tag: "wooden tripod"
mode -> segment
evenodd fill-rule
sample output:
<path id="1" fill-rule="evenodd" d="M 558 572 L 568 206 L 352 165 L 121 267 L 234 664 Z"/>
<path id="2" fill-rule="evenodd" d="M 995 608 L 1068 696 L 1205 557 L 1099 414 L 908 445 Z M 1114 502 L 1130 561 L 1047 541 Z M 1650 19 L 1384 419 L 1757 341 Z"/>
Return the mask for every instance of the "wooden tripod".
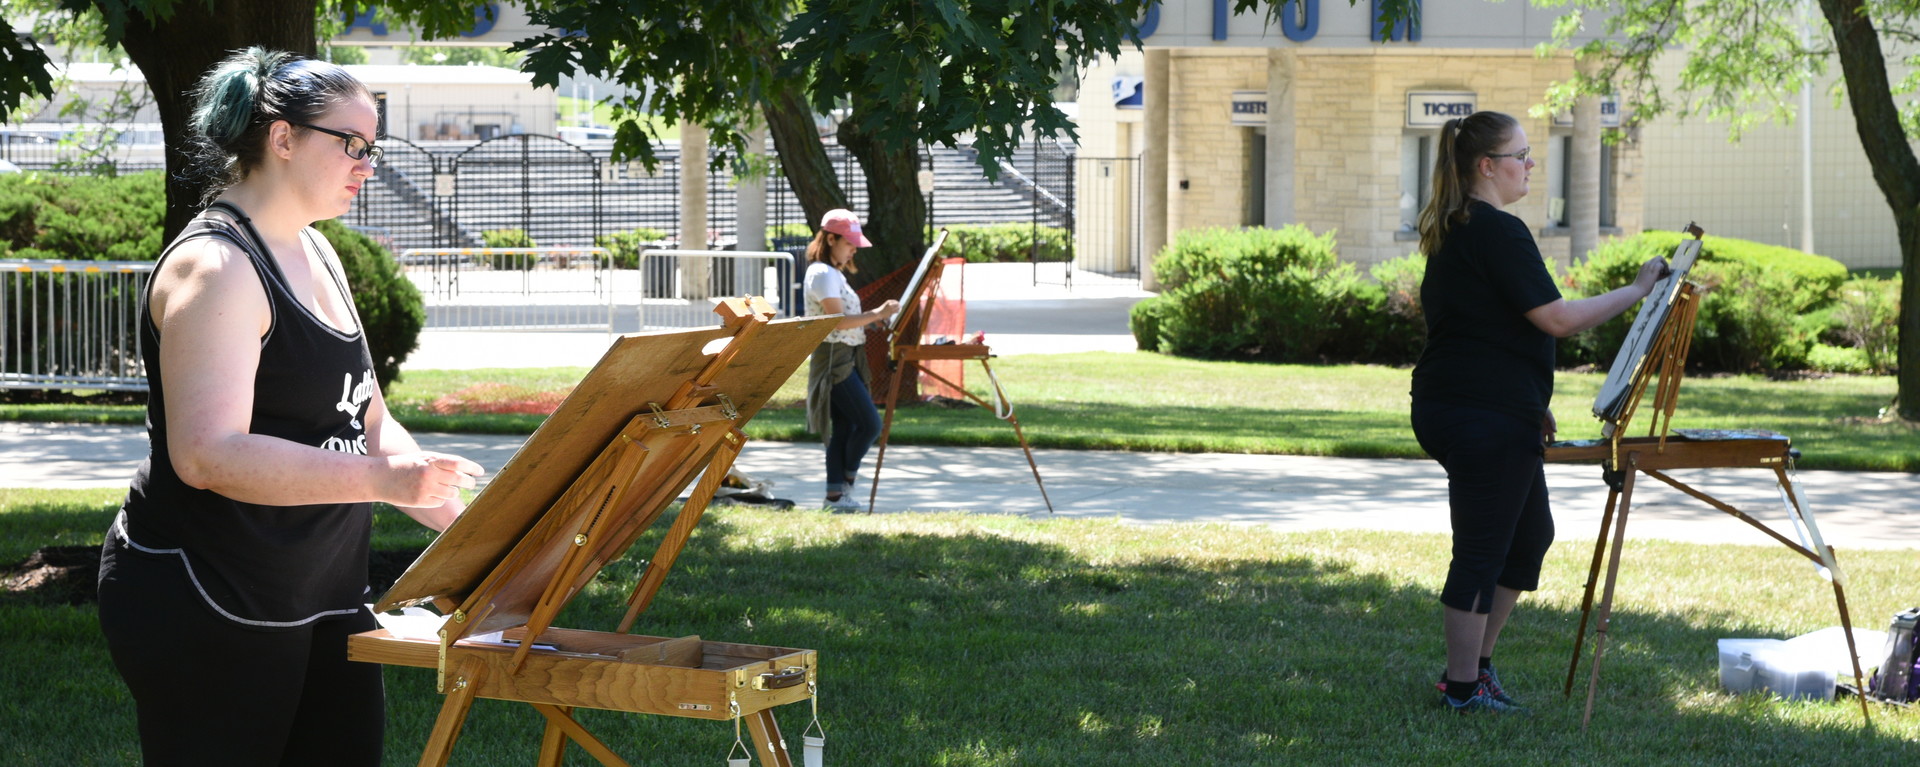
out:
<path id="1" fill-rule="evenodd" d="M 1601 463 L 1609 491 L 1582 600 L 1582 611 L 1563 692 L 1570 697 L 1589 623 L 1596 606 L 1594 598 L 1603 558 L 1607 567 L 1594 628 L 1593 655 L 1582 722 L 1584 728 L 1591 718 L 1612 616 L 1611 611 L 1636 475 L 1643 473 L 1751 525 L 1822 567 L 1831 580 L 1856 679 L 1863 681 L 1843 587 L 1845 580 L 1832 547 L 1825 545 L 1811 515 L 1802 506 L 1788 473 L 1797 454 L 1784 436 L 1762 433 L 1711 434 L 1669 431 L 1698 309 L 1698 297 L 1692 284 L 1683 282 L 1674 298 L 1673 314 L 1658 331 L 1646 363 L 1635 372 L 1626 408 L 1618 421 L 1608 423 L 1607 439 L 1550 445 L 1545 453 L 1548 462 Z M 1803 546 L 1736 508 L 1665 474 L 1672 469 L 1762 467 L 1772 470 L 1794 521 L 1809 533 L 1811 546 Z M 1660 378 L 1652 403 L 1654 413 L 1648 437 L 1623 438 L 1651 378 Z M 1863 718 L 1869 717 L 1864 697 L 1860 701 Z M 1611 530 L 1612 546 L 1609 557 L 1608 538 Z"/>
<path id="2" fill-rule="evenodd" d="M 419 763 L 423 767 L 446 765 L 474 698 L 527 702 L 545 719 L 539 765 L 558 767 L 569 739 L 608 767 L 628 765 L 571 716 L 576 706 L 745 723 L 763 764 L 792 767 L 771 708 L 814 697 L 818 663 L 812 650 L 627 634 L 638 615 L 650 604 L 746 441 L 740 429 L 833 326 L 816 318 L 770 322 L 772 309 L 758 299 L 733 299 L 716 308 L 728 322 L 721 328 L 622 337 L 468 509 L 444 532 L 375 607 L 381 612 L 431 601 L 445 617 L 436 638 L 399 635 L 385 628 L 349 638 L 349 659 L 438 669 L 438 690 L 447 696 Z M 554 619 L 604 565 L 627 550 L 696 477 L 700 478 L 638 581 L 616 633 L 551 628 Z"/>
<path id="3" fill-rule="evenodd" d="M 889 331 L 889 361 L 894 370 L 886 401 L 886 408 L 870 491 L 868 512 L 873 510 L 902 380 L 918 372 L 940 381 L 983 408 L 995 410 L 993 405 L 942 376 L 924 368 L 920 362 L 942 360 L 977 361 L 992 381 L 998 400 L 1007 403 L 1004 414 L 996 411 L 995 415 L 1011 424 L 1050 514 L 1054 511 L 1032 453 L 1019 422 L 990 368 L 988 361 L 993 356 L 988 345 L 963 343 L 921 343 L 939 292 L 944 264 L 937 256 L 949 233 L 943 228 L 922 260 L 902 299 L 901 315 Z"/>

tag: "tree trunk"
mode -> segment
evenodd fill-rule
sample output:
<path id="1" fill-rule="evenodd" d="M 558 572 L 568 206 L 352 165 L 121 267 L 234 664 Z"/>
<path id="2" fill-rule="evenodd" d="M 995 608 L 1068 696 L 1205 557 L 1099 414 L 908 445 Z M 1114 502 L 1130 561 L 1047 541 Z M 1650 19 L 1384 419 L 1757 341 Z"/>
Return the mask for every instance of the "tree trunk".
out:
<path id="1" fill-rule="evenodd" d="M 847 207 L 846 196 L 816 128 L 812 112 L 797 92 L 790 89 L 783 89 L 765 102 L 763 108 L 785 178 L 801 204 L 809 227 L 817 227 L 823 216 L 828 210 Z"/>
<path id="2" fill-rule="evenodd" d="M 861 163 L 867 185 L 869 209 L 864 220 L 864 232 L 875 245 L 857 254 L 861 285 L 905 265 L 915 263 L 925 249 L 926 203 L 917 181 L 922 159 L 916 145 L 898 146 L 882 142 L 859 131 L 855 126 L 860 106 L 856 98 L 854 116 L 842 122 L 838 132 L 839 140 Z"/>
<path id="3" fill-rule="evenodd" d="M 1902 256 L 1903 288 L 1898 324 L 1899 330 L 1897 390 L 1899 416 L 1908 420 L 1920 420 L 1920 163 L 1909 144 L 1893 102 L 1878 34 L 1864 10 L 1862 0 L 1820 0 L 1822 12 L 1831 25 L 1857 130 L 1875 179 L 1894 214 Z"/>
<path id="4" fill-rule="evenodd" d="M 169 242 L 199 210 L 204 185 L 186 178 L 188 121 L 192 107 L 190 93 L 202 76 L 232 51 L 254 45 L 312 56 L 316 48 L 315 6 L 311 0 L 210 0 L 175 3 L 170 14 L 157 18 L 136 10 L 129 14 L 121 46 L 145 78 L 159 112 L 166 149 L 167 199 L 164 238 Z"/>

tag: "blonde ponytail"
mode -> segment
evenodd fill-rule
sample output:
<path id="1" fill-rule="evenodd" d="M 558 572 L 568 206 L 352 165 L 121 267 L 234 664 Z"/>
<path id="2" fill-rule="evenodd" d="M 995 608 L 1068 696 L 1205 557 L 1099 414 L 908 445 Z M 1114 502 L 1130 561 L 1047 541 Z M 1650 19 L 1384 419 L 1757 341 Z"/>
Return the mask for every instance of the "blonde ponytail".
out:
<path id="1" fill-rule="evenodd" d="M 1450 119 L 1441 127 L 1432 175 L 1432 195 L 1419 217 L 1420 251 L 1429 258 L 1439 252 L 1453 226 L 1469 221 L 1469 204 L 1473 170 L 1479 159 L 1507 141 L 1518 124 L 1516 119 L 1504 113 L 1480 110 L 1464 118 Z"/>

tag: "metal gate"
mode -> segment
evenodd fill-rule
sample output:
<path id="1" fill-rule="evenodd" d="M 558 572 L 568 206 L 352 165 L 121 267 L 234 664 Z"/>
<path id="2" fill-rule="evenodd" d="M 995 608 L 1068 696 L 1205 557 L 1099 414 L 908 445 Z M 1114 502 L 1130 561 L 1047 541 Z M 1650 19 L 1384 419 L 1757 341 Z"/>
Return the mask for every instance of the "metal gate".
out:
<path id="1" fill-rule="evenodd" d="M 0 260 L 0 388 L 72 388 L 118 390 L 146 390 L 147 384 L 137 323 L 141 297 L 153 268 L 153 263 L 28 260 Z"/>

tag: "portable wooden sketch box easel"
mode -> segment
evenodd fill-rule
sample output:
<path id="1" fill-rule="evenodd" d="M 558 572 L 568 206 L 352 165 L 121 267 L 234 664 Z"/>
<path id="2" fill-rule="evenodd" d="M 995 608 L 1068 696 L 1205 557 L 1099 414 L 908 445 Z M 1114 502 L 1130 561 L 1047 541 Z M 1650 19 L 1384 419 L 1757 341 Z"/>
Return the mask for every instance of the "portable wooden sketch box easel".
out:
<path id="1" fill-rule="evenodd" d="M 1669 426 L 1675 410 L 1700 299 L 1696 286 L 1685 279 L 1702 246 L 1703 231 L 1691 223 L 1686 231 L 1694 237 L 1681 242 L 1672 259 L 1672 274 L 1660 281 L 1642 305 L 1594 405 L 1594 414 L 1603 421 L 1603 439 L 1552 443 L 1546 450 L 1547 462 L 1600 463 L 1609 492 L 1593 554 L 1564 692 L 1570 696 L 1592 612 L 1602 560 L 1606 558 L 1606 574 L 1599 604 L 1583 727 L 1591 718 L 1611 617 L 1611 610 L 1636 474 L 1645 474 L 1749 524 L 1811 561 L 1831 580 L 1856 679 L 1863 683 L 1844 591 L 1845 578 L 1831 546 L 1825 545 L 1811 514 L 1804 508 L 1788 474 L 1797 455 L 1784 435 L 1758 431 L 1671 430 Z M 1774 473 L 1790 520 L 1806 539 L 1804 543 L 1789 538 L 1740 510 L 1664 473 L 1672 469 L 1767 468 Z M 1651 425 L 1646 437 L 1625 436 L 1647 388 L 1658 377 L 1651 405 Z M 1613 535 L 1611 556 L 1607 556 L 1609 530 Z M 1868 716 L 1864 697 L 1860 698 L 1863 717 Z"/>
<path id="2" fill-rule="evenodd" d="M 991 370 L 988 361 L 993 355 L 988 345 L 970 343 L 924 343 L 923 335 L 929 324 L 945 265 L 937 258 L 950 232 L 943 228 L 922 258 L 902 295 L 900 309 L 888 330 L 889 362 L 895 367 L 888 392 L 882 431 L 879 437 L 873 480 L 870 485 L 868 512 L 873 510 L 902 380 L 918 372 L 936 379 L 1011 424 L 1028 462 L 1049 512 L 1054 510 L 1019 422 Z M 977 361 L 988 375 L 998 399 L 1007 405 L 1000 409 L 919 363 L 938 360 Z"/>
<path id="3" fill-rule="evenodd" d="M 609 767 L 627 764 L 572 718 L 572 707 L 585 707 L 746 723 L 763 764 L 792 765 L 771 708 L 814 697 L 818 660 L 812 650 L 627 634 L 652 600 L 746 441 L 741 428 L 831 330 L 834 322 L 819 317 L 770 321 L 773 310 L 758 298 L 725 300 L 715 310 L 726 320 L 722 327 L 622 336 L 449 529 L 445 530 L 375 606 L 381 612 L 432 602 L 444 617 L 436 636 L 401 635 L 384 628 L 349 638 L 351 660 L 438 669 L 438 690 L 447 696 L 419 764 L 445 765 L 475 697 L 526 702 L 547 720 L 538 764 L 557 767 L 569 739 Z M 701 477 L 629 597 L 626 613 L 615 633 L 551 628 L 561 608 L 652 525 L 696 476 Z"/>

